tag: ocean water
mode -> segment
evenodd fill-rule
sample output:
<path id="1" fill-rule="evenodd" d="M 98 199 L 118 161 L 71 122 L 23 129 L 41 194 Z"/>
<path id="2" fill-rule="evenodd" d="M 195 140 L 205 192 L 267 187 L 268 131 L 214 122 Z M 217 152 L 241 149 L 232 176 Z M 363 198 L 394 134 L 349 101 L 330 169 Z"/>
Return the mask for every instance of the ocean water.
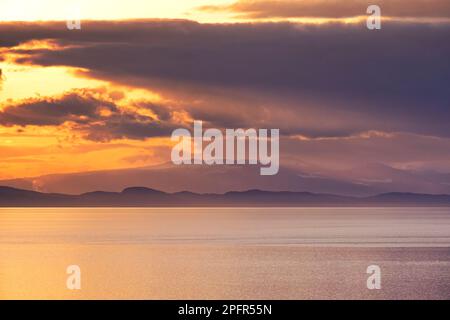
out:
<path id="1" fill-rule="evenodd" d="M 161 208 L 2 208 L 0 212 L 0 299 L 286 299 L 450 299 L 450 208 Z M 68 265 L 78 265 L 81 270 L 81 290 L 69 290 L 66 285 Z M 366 272 L 368 265 L 378 265 L 381 269 L 381 290 L 368 290 L 366 283 L 369 276 Z"/>

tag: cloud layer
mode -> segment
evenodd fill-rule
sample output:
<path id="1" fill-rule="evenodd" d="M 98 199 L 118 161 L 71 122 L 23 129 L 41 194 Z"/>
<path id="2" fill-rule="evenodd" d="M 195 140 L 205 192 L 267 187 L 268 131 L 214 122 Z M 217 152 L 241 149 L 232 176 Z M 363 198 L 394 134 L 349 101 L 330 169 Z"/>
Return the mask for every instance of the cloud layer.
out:
<path id="1" fill-rule="evenodd" d="M 151 137 L 160 137 L 169 135 L 179 125 L 172 122 L 171 112 L 166 108 L 145 102 L 139 103 L 139 108 L 153 112 L 157 117 L 141 114 L 137 111 L 121 108 L 113 99 L 95 90 L 75 90 L 58 97 L 42 97 L 29 99 L 4 106 L 0 113 L 0 125 L 7 127 L 18 126 L 60 126 L 65 125 L 82 134 L 85 139 L 97 141 L 107 141 L 126 138 L 131 139 L 143 139 Z"/>
<path id="2" fill-rule="evenodd" d="M 222 128 L 280 128 L 283 136 L 281 142 L 282 171 L 276 181 L 248 180 L 249 184 L 241 183 L 241 173 L 225 188 L 246 188 L 250 185 L 263 188 L 324 191 L 366 194 L 387 191 L 448 192 L 450 161 L 449 147 L 450 129 L 449 87 L 450 81 L 450 24 L 442 23 L 384 22 L 382 30 L 370 31 L 362 24 L 327 23 L 322 25 L 283 23 L 203 24 L 188 21 L 138 21 L 102 22 L 86 21 L 81 31 L 68 31 L 63 23 L 0 23 L 1 47 L 9 59 L 15 59 L 17 63 L 34 67 L 65 66 L 80 68 L 79 76 L 100 79 L 132 88 L 143 88 L 156 92 L 170 102 L 157 104 L 148 100 L 126 101 L 119 95 L 94 89 L 74 90 L 58 96 L 37 98 L 3 103 L 0 107 L 0 128 L 52 127 L 69 129 L 94 144 L 91 148 L 122 138 L 138 140 L 154 137 L 168 137 L 174 129 L 185 125 L 174 113 L 181 112 L 189 119 L 204 120 L 207 126 Z M 144 165 L 147 158 L 152 159 L 153 155 L 138 150 L 129 155 L 118 151 L 116 157 Z M 211 175 L 196 186 L 197 190 L 209 190 L 221 174 Z M 192 176 L 187 175 L 183 183 L 176 186 L 180 188 L 192 183 Z M 165 149 L 159 156 L 168 162 L 169 151 Z M 33 46 L 29 42 L 37 40 L 49 45 Z M 132 183 L 121 178 L 120 185 Z"/>
<path id="3" fill-rule="evenodd" d="M 130 85 L 154 89 L 190 102 L 193 113 L 219 119 L 237 119 L 235 114 L 224 115 L 224 105 L 230 105 L 230 94 L 239 110 L 247 110 L 239 115 L 241 123 L 250 125 L 259 119 L 274 127 L 284 128 L 284 132 L 300 133 L 313 136 L 346 135 L 369 130 L 392 131 L 404 131 L 430 135 L 449 136 L 450 111 L 448 107 L 450 75 L 450 24 L 439 25 L 400 23 L 386 23 L 381 31 L 372 32 L 360 25 L 327 24 L 322 26 L 308 26 L 285 23 L 267 24 L 205 25 L 187 21 L 130 21 L 121 23 L 103 22 L 86 23 L 82 32 L 69 32 L 57 24 L 0 26 L 1 32 L 8 30 L 10 41 L 23 42 L 34 39 L 52 39 L 61 45 L 61 49 L 16 49 L 11 51 L 22 56 L 17 62 L 44 66 L 62 65 L 87 69 L 90 76 Z M 298 122 L 297 128 L 280 118 L 281 113 Z M 252 114 L 257 109 L 260 117 Z"/>
<path id="4" fill-rule="evenodd" d="M 327 0 L 299 0 L 295 1 L 289 0 L 240 0 L 230 5 L 214 6 L 203 6 L 198 9 L 202 11 L 213 12 L 230 12 L 235 13 L 238 17 L 250 19 L 285 18 L 347 18 L 351 17 L 364 16 L 369 5 L 375 4 L 381 7 L 383 16 L 388 17 L 417 18 L 450 18 L 450 2 L 446 0 L 379 0 L 375 2 L 370 0 L 347 0 L 343 1 Z"/>

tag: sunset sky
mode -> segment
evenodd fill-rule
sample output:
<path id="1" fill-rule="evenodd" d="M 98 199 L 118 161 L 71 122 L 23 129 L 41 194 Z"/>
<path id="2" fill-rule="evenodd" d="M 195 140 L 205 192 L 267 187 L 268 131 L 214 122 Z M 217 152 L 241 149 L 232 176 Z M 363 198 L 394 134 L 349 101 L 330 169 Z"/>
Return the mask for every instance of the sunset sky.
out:
<path id="1" fill-rule="evenodd" d="M 340 2 L 328 0 L 230 0 L 126 0 L 67 1 L 55 0 L 1 0 L 0 8 L 0 184 L 45 191 L 75 193 L 96 190 L 117 190 L 130 185 L 141 185 L 171 191 L 192 190 L 197 192 L 239 190 L 251 188 L 324 192 L 361 195 L 392 191 L 450 193 L 450 0 L 347 0 Z M 206 126 L 218 128 L 279 128 L 281 135 L 280 175 L 262 179 L 250 167 L 182 168 L 170 166 L 170 135 L 175 128 L 191 127 L 192 120 L 202 120 Z M 366 29 L 366 9 L 369 4 L 379 4 L 383 15 L 382 30 Z M 75 10 L 80 10 L 81 30 L 68 30 L 65 21 Z"/>

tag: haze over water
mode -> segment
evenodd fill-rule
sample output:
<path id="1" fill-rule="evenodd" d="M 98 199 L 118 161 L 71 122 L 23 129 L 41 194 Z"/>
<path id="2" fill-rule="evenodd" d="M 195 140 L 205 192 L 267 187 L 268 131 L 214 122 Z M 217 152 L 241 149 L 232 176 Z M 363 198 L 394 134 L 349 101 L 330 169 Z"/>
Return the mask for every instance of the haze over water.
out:
<path id="1" fill-rule="evenodd" d="M 450 208 L 187 208 L 132 208 L 73 208 L 46 208 L 34 209 L 0 208 L 0 298 L 53 299 L 121 298 L 152 299 L 330 299 L 366 298 L 383 299 L 450 299 Z M 82 289 L 74 292 L 66 288 L 66 268 L 70 265 L 80 265 L 82 273 Z M 382 290 L 368 290 L 366 269 L 371 264 L 380 265 L 382 273 Z"/>

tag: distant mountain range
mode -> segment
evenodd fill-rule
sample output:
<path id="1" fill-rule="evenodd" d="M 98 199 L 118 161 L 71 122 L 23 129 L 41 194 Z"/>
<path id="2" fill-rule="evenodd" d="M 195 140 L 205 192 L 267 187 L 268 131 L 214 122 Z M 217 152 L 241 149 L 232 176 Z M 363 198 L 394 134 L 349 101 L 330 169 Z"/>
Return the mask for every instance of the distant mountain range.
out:
<path id="1" fill-rule="evenodd" d="M 187 192 L 168 193 L 143 187 L 135 187 L 127 188 L 120 192 L 104 192 L 100 191 L 85 193 L 78 195 L 71 195 L 55 193 L 44 193 L 7 187 L 0 187 L 0 207 L 210 207 L 214 206 L 221 207 L 306 207 L 310 206 L 317 207 L 326 207 L 337 206 L 341 207 L 368 206 L 450 206 L 450 195 L 439 195 L 408 193 L 387 193 L 366 197 L 359 197 L 341 196 L 329 194 L 320 194 L 305 192 L 278 192 L 255 190 L 239 192 L 230 192 L 222 194 L 202 194 Z"/>
<path id="2" fill-rule="evenodd" d="M 330 194 L 354 197 L 366 197 L 383 193 L 398 192 L 406 192 L 422 194 L 450 194 L 450 173 L 426 172 L 398 169 L 381 164 L 373 163 L 350 168 L 345 170 L 332 171 L 301 164 L 296 167 L 282 166 L 278 175 L 270 177 L 260 175 L 259 166 L 247 166 L 243 165 L 229 166 L 205 166 L 201 165 L 183 166 L 176 166 L 170 163 L 159 165 L 133 168 L 72 173 L 64 173 L 6 180 L 0 180 L 0 186 L 50 193 L 61 193 L 75 195 L 98 190 L 113 192 L 118 192 L 130 186 L 139 186 L 171 193 L 183 191 L 188 191 L 201 194 L 210 193 L 222 194 L 230 190 L 243 191 L 254 189 L 272 191 L 284 191 L 301 192 L 306 191 L 317 194 Z"/>

